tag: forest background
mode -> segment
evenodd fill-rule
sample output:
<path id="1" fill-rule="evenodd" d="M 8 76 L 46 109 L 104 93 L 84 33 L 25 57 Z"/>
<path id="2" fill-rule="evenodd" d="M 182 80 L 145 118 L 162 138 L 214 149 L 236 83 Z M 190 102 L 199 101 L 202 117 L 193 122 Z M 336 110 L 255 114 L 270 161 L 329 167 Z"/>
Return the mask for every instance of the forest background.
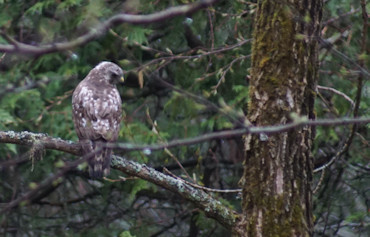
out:
<path id="1" fill-rule="evenodd" d="M 239 181 L 243 174 L 244 147 L 241 134 L 231 134 L 245 125 L 244 119 L 248 111 L 253 22 L 257 1 L 200 1 L 205 3 L 196 5 L 197 1 L 156 0 L 96 1 L 77 0 L 0 1 L 0 139 L 2 143 L 0 147 L 0 235 L 13 236 L 52 236 L 62 233 L 66 236 L 224 236 L 231 233 L 224 223 L 188 198 L 162 184 L 131 175 L 124 175 L 122 166 L 112 170 L 109 180 L 93 181 L 88 178 L 85 163 L 77 163 L 78 146 L 65 141 L 77 141 L 71 114 L 71 96 L 73 89 L 99 61 L 113 61 L 124 69 L 126 81 L 119 89 L 123 102 L 124 116 L 119 138 L 120 147 L 114 154 L 136 162 L 127 165 L 144 164 L 176 180 L 185 180 L 229 209 L 240 213 L 242 208 Z M 369 124 L 317 127 L 312 151 L 315 165 L 313 206 L 315 236 L 366 236 L 370 234 L 369 165 Z M 319 51 L 320 63 L 315 111 L 316 118 L 337 122 L 349 117 L 369 117 L 370 103 L 369 73 L 366 69 L 369 64 L 368 48 L 366 44 L 369 6 L 366 1 L 324 0 Z M 162 18 L 132 18 L 126 21 L 115 21 L 105 24 L 119 13 L 146 15 L 163 11 L 186 3 L 195 8 Z M 49 149 L 45 142 L 72 146 L 65 152 Z M 331 165 L 320 171 L 322 165 L 332 161 Z M 207 187 L 213 190 L 205 190 L 195 185 Z"/>

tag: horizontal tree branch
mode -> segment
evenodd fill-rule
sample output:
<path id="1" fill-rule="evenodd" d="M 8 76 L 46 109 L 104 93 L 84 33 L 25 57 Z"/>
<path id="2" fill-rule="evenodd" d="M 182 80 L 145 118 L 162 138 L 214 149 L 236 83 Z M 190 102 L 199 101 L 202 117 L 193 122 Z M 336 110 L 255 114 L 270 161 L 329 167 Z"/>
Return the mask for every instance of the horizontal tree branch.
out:
<path id="1" fill-rule="evenodd" d="M 241 136 L 247 134 L 263 134 L 270 135 L 283 132 L 286 132 L 292 129 L 299 128 L 306 126 L 338 126 L 354 124 L 370 123 L 370 117 L 359 117 L 357 118 L 322 119 L 314 120 L 304 120 L 282 125 L 268 126 L 252 126 L 241 128 L 210 133 L 191 138 L 173 140 L 165 144 L 144 144 L 140 145 L 129 143 L 110 143 L 105 146 L 128 151 L 135 151 L 139 150 L 147 152 L 162 150 L 166 148 L 171 148 L 179 146 L 183 146 L 196 144 L 214 139 L 224 139 Z M 0 143 L 7 143 L 30 146 L 41 144 L 44 149 L 51 149 L 66 152 L 75 155 L 82 155 L 80 145 L 71 141 L 66 141 L 59 138 L 54 138 L 50 137 L 46 134 L 29 132 L 25 131 L 21 132 L 7 131 L 9 132 L 0 131 Z"/>
<path id="2" fill-rule="evenodd" d="M 63 140 L 60 138 L 55 138 L 51 137 L 46 134 L 42 133 L 34 133 L 26 131 L 19 132 L 9 131 L 8 132 L 0 131 L 0 143 L 6 143 L 22 145 L 28 146 L 41 145 L 43 149 L 48 149 L 57 150 L 69 153 L 75 155 L 82 155 L 82 151 L 81 146 L 77 143 L 72 142 L 74 141 Z"/>
<path id="3" fill-rule="evenodd" d="M 141 178 L 180 195 L 187 200 L 192 202 L 210 217 L 215 219 L 228 228 L 233 228 L 238 218 L 238 214 L 224 206 L 217 200 L 202 190 L 194 187 L 181 180 L 162 173 L 143 164 L 128 160 L 122 157 L 114 156 L 111 163 L 112 167 L 121 171 L 129 175 Z M 206 134 L 195 138 L 175 140 L 164 145 L 109 144 L 117 148 L 129 150 L 157 150 L 177 146 L 195 144 L 217 138 L 228 138 L 238 136 L 245 134 L 273 134 L 287 131 L 305 126 L 334 126 L 351 124 L 370 123 L 370 118 L 343 118 L 341 119 L 327 119 L 311 121 L 299 121 L 294 123 L 283 125 L 259 127 L 252 126 L 247 128 L 237 129 Z M 27 132 L 0 131 L 0 143 L 8 143 L 31 146 L 38 146 L 38 148 L 59 150 L 65 152 L 75 155 L 82 155 L 80 145 L 71 141 L 65 141 L 59 138 L 54 138 L 50 137 L 46 134 L 39 134 Z M 11 210 L 38 193 L 42 187 L 48 187 L 51 182 L 62 177 L 67 172 L 85 159 L 79 159 L 61 168 L 54 176 L 50 177 L 40 184 L 36 190 L 31 190 L 26 194 L 11 202 L 3 209 L 0 212 L 1 213 Z"/>
<path id="4" fill-rule="evenodd" d="M 36 55 L 51 53 L 59 51 L 69 50 L 71 49 L 85 44 L 104 35 L 112 26 L 124 23 L 137 24 L 147 24 L 160 22 L 178 16 L 186 15 L 194 12 L 200 9 L 205 8 L 215 3 L 218 0 L 201 0 L 191 4 L 173 7 L 167 9 L 162 11 L 146 15 L 120 14 L 113 16 L 98 26 L 87 33 L 69 42 L 61 43 L 52 43 L 52 44 L 36 46 L 22 43 L 15 40 L 10 37 L 3 32 L 2 33 L 3 38 L 7 40 L 10 44 L 0 44 L 0 52 L 11 53 L 31 54 Z"/>
<path id="5" fill-rule="evenodd" d="M 278 133 L 286 132 L 293 129 L 300 128 L 306 126 L 339 126 L 353 124 L 370 123 L 370 117 L 361 117 L 359 118 L 350 118 L 330 119 L 308 120 L 303 120 L 295 122 L 289 124 L 269 126 L 250 126 L 243 128 L 228 130 L 217 132 L 210 133 L 191 138 L 179 139 L 171 141 L 165 144 L 154 144 L 138 145 L 130 143 L 113 143 L 107 144 L 108 147 L 129 151 L 141 150 L 147 153 L 148 152 L 160 150 L 171 148 L 179 146 L 183 146 L 196 144 L 214 139 L 224 139 L 241 136 L 247 134 L 261 134 L 270 135 Z"/>

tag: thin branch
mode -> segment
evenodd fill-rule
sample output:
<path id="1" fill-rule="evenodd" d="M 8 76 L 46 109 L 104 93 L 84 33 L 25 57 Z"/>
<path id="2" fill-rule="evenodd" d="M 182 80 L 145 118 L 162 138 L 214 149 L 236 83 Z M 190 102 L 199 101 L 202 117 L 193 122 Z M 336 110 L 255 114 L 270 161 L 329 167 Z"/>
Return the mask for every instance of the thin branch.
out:
<path id="1" fill-rule="evenodd" d="M 356 8 L 358 9 L 352 9 L 348 12 L 342 14 L 335 18 L 332 18 L 326 21 L 321 24 L 322 27 L 327 25 L 330 24 L 334 23 L 335 21 L 342 20 L 346 17 L 354 14 L 360 11 L 360 8 Z"/>
<path id="2" fill-rule="evenodd" d="M 225 117 L 226 117 L 233 123 L 243 127 L 244 125 L 240 120 L 242 119 L 239 117 L 237 117 L 230 113 L 225 111 L 219 107 L 217 105 L 206 99 L 201 96 L 191 93 L 185 90 L 179 88 L 152 74 L 152 77 L 155 77 L 155 79 L 165 86 L 179 93 L 195 100 L 196 102 L 201 103 L 209 108 L 213 111 L 222 113 Z"/>
<path id="3" fill-rule="evenodd" d="M 160 134 L 158 127 L 156 122 L 152 120 L 152 119 L 150 116 L 149 109 L 147 109 L 146 114 L 148 120 L 152 127 L 152 131 L 157 135 L 160 141 L 160 142 L 164 143 L 166 142 Z M 188 178 L 188 179 L 192 180 L 190 176 L 186 170 L 182 165 L 180 161 L 178 159 L 171 151 L 166 148 L 163 150 L 177 163 L 181 170 L 185 173 Z"/>
<path id="4" fill-rule="evenodd" d="M 328 87 L 317 85 L 317 89 L 322 90 L 326 90 L 334 93 L 340 96 L 341 96 L 351 104 L 351 108 L 353 109 L 355 105 L 355 104 L 351 98 L 344 93 L 333 88 L 329 87 Z"/>
<path id="5" fill-rule="evenodd" d="M 81 197 L 75 198 L 61 202 L 42 201 L 37 201 L 36 203 L 40 205 L 45 205 L 56 206 L 63 207 L 67 204 L 72 204 L 82 202 L 99 194 L 97 191 L 93 191 L 93 192 L 88 193 L 84 195 Z"/>
<path id="6" fill-rule="evenodd" d="M 191 186 L 195 188 L 200 189 L 207 192 L 225 193 L 241 193 L 242 191 L 242 189 L 215 189 L 206 187 L 193 183 L 187 181 L 175 175 L 167 169 L 168 168 L 163 167 L 163 171 L 171 176 L 176 179 L 178 179 Z"/>
<path id="7" fill-rule="evenodd" d="M 369 79 L 370 77 L 370 73 L 366 69 L 343 53 L 337 50 L 332 43 L 329 42 L 329 41 L 319 37 L 318 40 L 318 41 L 322 46 L 341 58 L 350 65 L 356 67 L 364 77 L 365 78 Z"/>
<path id="8" fill-rule="evenodd" d="M 59 51 L 69 50 L 85 44 L 104 35 L 112 26 L 124 23 L 137 24 L 147 24 L 160 22 L 179 16 L 190 14 L 200 9 L 205 8 L 217 2 L 217 0 L 201 0 L 191 4 L 173 7 L 171 7 L 165 10 L 151 14 L 145 15 L 120 14 L 113 16 L 94 29 L 91 30 L 87 33 L 71 41 L 62 43 L 54 43 L 46 45 L 35 46 L 19 42 L 9 36 L 5 32 L 1 32 L 2 37 L 10 43 L 8 44 L 0 44 L 0 52 L 11 53 L 31 54 L 36 55 L 51 53 Z"/>
<path id="9" fill-rule="evenodd" d="M 341 148 L 329 161 L 322 166 L 318 167 L 314 169 L 314 173 L 324 170 L 330 166 L 344 154 L 348 151 L 351 144 L 356 133 L 358 126 L 357 124 L 354 124 L 350 134 Z M 361 0 L 361 4 L 363 20 L 363 24 L 361 44 L 361 49 L 360 54 L 365 54 L 367 49 L 367 37 L 368 19 L 368 15 L 366 11 L 366 0 Z M 362 94 L 363 81 L 364 81 L 366 74 L 360 73 L 358 78 L 356 98 L 356 101 L 354 105 L 353 114 L 355 118 L 359 116 L 359 110 Z M 357 65 L 358 68 L 362 69 L 364 65 L 364 60 L 360 59 L 358 64 L 347 58 L 344 58 L 352 64 Z"/>
<path id="10" fill-rule="evenodd" d="M 0 64 L 2 62 L 6 55 L 6 53 L 4 53 L 0 58 Z"/>
<path id="11" fill-rule="evenodd" d="M 317 183 L 315 188 L 313 189 L 312 193 L 315 194 L 317 193 L 321 186 L 325 176 L 325 169 L 323 169 L 321 173 L 320 179 L 319 179 L 318 183 Z"/>
<path id="12" fill-rule="evenodd" d="M 370 118 L 352 118 L 330 119 L 313 120 L 305 121 L 300 121 L 289 124 L 273 126 L 268 126 L 258 127 L 254 126 L 205 134 L 197 137 L 184 139 L 177 139 L 165 144 L 147 144 L 139 145 L 128 143 L 118 143 L 106 144 L 107 147 L 129 151 L 141 150 L 149 153 L 153 151 L 166 149 L 179 146 L 183 146 L 196 144 L 214 139 L 221 139 L 241 136 L 247 134 L 262 134 L 269 135 L 288 131 L 292 129 L 300 128 L 306 126 L 335 126 L 353 124 L 370 123 Z M 82 155 L 80 144 L 74 143 L 70 141 L 65 141 L 59 138 L 52 138 L 45 134 L 39 134 L 28 132 L 22 132 L 18 133 L 13 131 L 5 132 L 0 130 L 0 143 L 8 143 L 31 146 L 39 144 L 45 149 L 50 149 L 62 151 L 76 155 Z M 337 159 L 331 159 L 328 163 L 316 168 L 314 172 L 320 171 L 330 166 Z M 349 149 L 347 144 L 335 157 L 343 153 L 343 150 Z"/>
<path id="13" fill-rule="evenodd" d="M 220 69 L 222 70 L 222 71 L 220 79 L 219 79 L 217 84 L 214 86 L 212 86 L 212 90 L 215 91 L 217 91 L 218 87 L 223 83 L 225 82 L 225 78 L 226 74 L 230 71 L 234 63 L 238 62 L 236 61 L 241 61 L 243 60 L 251 57 L 251 55 L 245 55 L 247 56 L 242 56 L 238 57 L 233 60 L 226 66 Z"/>
<path id="14" fill-rule="evenodd" d="M 264 126 L 260 127 L 256 126 L 251 126 L 243 128 L 228 130 L 217 132 L 210 133 L 202 135 L 192 138 L 180 139 L 174 140 L 165 144 L 155 144 L 139 145 L 128 143 L 116 143 L 106 144 L 106 146 L 117 149 L 128 151 L 135 151 L 140 150 L 149 153 L 153 151 L 162 150 L 166 148 L 171 148 L 179 146 L 184 146 L 196 144 L 214 139 L 222 139 L 236 137 L 241 136 L 247 134 L 261 134 L 270 135 L 278 133 L 286 132 L 291 130 L 301 128 L 305 126 L 337 126 L 353 124 L 370 123 L 370 117 L 364 117 L 362 118 L 352 118 L 330 119 L 311 120 L 303 121 L 299 121 L 288 124 L 271 126 Z"/>
<path id="15" fill-rule="evenodd" d="M 26 84 L 22 86 L 17 86 L 13 84 L 8 83 L 8 85 L 2 89 L 0 91 L 0 98 L 1 98 L 5 95 L 11 93 L 18 93 L 31 89 L 48 85 L 52 80 L 53 79 L 48 78 L 47 80 L 33 81 L 28 81 L 26 77 L 25 82 L 26 80 Z"/>
<path id="16" fill-rule="evenodd" d="M 301 128 L 305 126 L 339 126 L 353 124 L 357 124 L 370 123 L 370 117 L 361 117 L 357 118 L 324 119 L 315 120 L 299 121 L 288 124 L 271 126 L 253 126 L 210 133 L 198 136 L 198 137 L 174 140 L 165 144 L 148 144 L 140 145 L 129 143 L 109 143 L 105 145 L 108 147 L 130 151 L 135 151 L 139 150 L 151 152 L 152 151 L 162 150 L 166 148 L 171 148 L 179 146 L 183 146 L 196 144 L 214 139 L 222 139 L 236 137 L 247 134 L 261 134 L 270 135 L 289 131 L 293 129 Z M 40 134 L 28 132 L 0 131 L 0 143 L 8 143 L 31 146 L 36 143 L 40 143 L 44 149 L 50 149 L 62 151 L 76 155 L 80 155 L 82 154 L 80 145 L 71 141 L 65 141 L 59 138 L 54 138 L 50 137 L 46 134 Z"/>
<path id="17" fill-rule="evenodd" d="M 174 55 L 157 58 L 148 62 L 148 63 L 142 65 L 136 68 L 132 69 L 132 71 L 138 71 L 142 70 L 151 65 L 157 63 L 160 64 L 164 62 L 162 61 L 184 60 L 197 59 L 207 56 L 217 54 L 231 50 L 242 46 L 243 45 L 252 41 L 251 39 L 245 39 L 233 45 L 225 47 L 223 47 L 213 50 L 201 53 L 202 54 L 192 55 Z M 193 50 L 189 51 L 192 52 Z"/>
<path id="18" fill-rule="evenodd" d="M 5 205 L 5 207 L 0 210 L 0 215 L 8 212 L 14 208 L 18 207 L 20 205 L 25 205 L 30 203 L 45 189 L 51 186 L 52 185 L 54 186 L 60 184 L 63 180 L 64 175 L 69 171 L 73 169 L 86 160 L 86 157 L 85 159 L 81 159 L 73 161 L 66 165 L 62 168 L 55 174 L 45 179 L 44 181 L 32 188 L 28 192 L 14 200 L 11 201 Z"/>

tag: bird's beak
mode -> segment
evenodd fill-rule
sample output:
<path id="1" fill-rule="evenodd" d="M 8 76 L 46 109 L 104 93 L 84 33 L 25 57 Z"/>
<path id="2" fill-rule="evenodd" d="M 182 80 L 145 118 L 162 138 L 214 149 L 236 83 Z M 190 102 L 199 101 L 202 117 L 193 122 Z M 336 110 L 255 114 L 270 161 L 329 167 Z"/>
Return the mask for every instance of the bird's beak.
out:
<path id="1" fill-rule="evenodd" d="M 120 78 L 120 82 L 123 83 L 124 81 L 124 77 L 123 76 Z"/>

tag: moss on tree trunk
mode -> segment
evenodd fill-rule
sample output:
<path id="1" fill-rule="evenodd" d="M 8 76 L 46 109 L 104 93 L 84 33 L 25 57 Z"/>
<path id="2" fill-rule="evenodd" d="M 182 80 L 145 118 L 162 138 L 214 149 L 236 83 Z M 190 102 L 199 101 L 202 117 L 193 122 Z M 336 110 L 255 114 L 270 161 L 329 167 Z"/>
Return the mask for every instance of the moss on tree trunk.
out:
<path id="1" fill-rule="evenodd" d="M 316 38 L 319 34 L 319 25 L 322 9 L 322 0 L 293 0 L 287 1 L 259 0 L 255 20 L 252 51 L 252 66 L 248 110 L 248 118 L 254 125 L 259 126 L 288 123 L 292 121 L 292 114 L 307 118 L 314 118 L 313 109 L 318 66 L 317 53 L 317 42 Z M 301 129 L 269 136 L 261 135 L 246 136 L 245 141 L 246 157 L 245 164 L 245 171 L 241 182 L 243 186 L 243 213 L 245 218 L 239 227 L 239 234 L 246 236 L 309 236 L 313 233 L 312 194 L 311 188 L 313 163 L 310 151 L 313 137 L 313 131 L 309 126 Z"/>

